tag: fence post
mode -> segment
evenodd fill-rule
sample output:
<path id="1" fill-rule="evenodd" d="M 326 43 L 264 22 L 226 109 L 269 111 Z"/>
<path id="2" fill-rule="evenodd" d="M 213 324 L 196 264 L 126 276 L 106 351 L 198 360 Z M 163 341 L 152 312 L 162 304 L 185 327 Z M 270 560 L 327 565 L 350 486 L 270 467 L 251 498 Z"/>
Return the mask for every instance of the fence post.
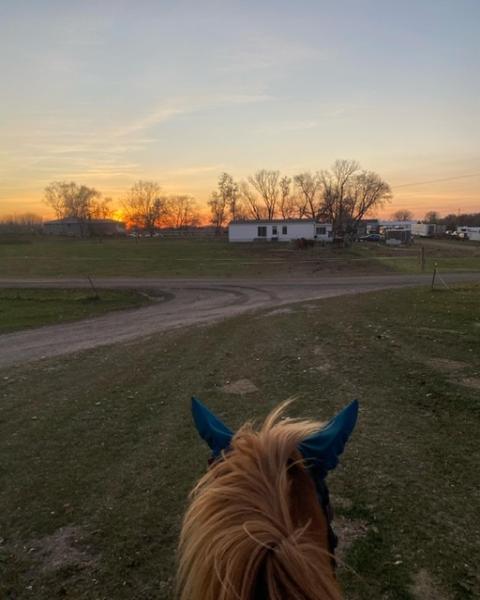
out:
<path id="1" fill-rule="evenodd" d="M 435 261 L 434 265 L 434 269 L 432 278 L 431 289 L 433 292 L 434 288 L 437 271 L 437 264 Z"/>
<path id="2" fill-rule="evenodd" d="M 87 275 L 90 285 L 94 293 L 94 299 L 99 299 L 99 295 L 97 290 L 90 276 L 91 275 Z"/>
<path id="3" fill-rule="evenodd" d="M 424 272 L 425 270 L 425 248 L 422 244 L 421 249 L 421 271 Z"/>

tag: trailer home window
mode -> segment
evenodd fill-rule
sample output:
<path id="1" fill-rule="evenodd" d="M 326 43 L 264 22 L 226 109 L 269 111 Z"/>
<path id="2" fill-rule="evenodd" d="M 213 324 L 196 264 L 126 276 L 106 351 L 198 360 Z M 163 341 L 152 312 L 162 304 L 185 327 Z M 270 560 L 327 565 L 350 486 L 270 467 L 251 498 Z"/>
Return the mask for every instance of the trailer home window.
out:
<path id="1" fill-rule="evenodd" d="M 318 227 L 316 227 L 316 234 L 319 235 L 325 235 L 326 233 L 326 227 L 322 226 Z"/>
<path id="2" fill-rule="evenodd" d="M 288 230 L 287 226 L 282 226 L 282 235 L 287 235 Z"/>
<path id="3" fill-rule="evenodd" d="M 267 233 L 267 227 L 265 226 L 258 226 L 258 231 L 257 236 L 260 237 L 266 237 Z"/>

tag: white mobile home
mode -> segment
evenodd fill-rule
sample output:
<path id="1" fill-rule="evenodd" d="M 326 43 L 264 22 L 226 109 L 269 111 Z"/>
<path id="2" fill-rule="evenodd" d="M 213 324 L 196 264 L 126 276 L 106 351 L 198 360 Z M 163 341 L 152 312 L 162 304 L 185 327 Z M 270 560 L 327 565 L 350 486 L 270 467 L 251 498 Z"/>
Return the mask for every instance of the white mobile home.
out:
<path id="1" fill-rule="evenodd" d="M 315 240 L 325 242 L 329 242 L 333 241 L 333 228 L 331 224 L 319 223 L 313 220 L 301 219 L 291 219 L 287 220 L 270 220 L 232 221 L 228 228 L 229 242 L 236 242 L 271 241 L 287 242 L 301 238 L 311 240 Z"/>

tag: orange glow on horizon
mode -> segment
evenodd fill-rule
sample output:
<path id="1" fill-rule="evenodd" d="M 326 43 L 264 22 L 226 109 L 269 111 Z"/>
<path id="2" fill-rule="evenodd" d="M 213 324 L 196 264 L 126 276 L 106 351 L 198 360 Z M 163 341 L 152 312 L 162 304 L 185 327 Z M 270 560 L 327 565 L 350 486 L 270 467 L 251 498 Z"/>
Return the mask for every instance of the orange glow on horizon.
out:
<path id="1" fill-rule="evenodd" d="M 119 208 L 116 209 L 112 211 L 111 217 L 112 219 L 126 223 L 127 221 L 127 217 L 123 209 Z"/>
<path id="2" fill-rule="evenodd" d="M 394 194 L 393 200 L 382 207 L 372 212 L 373 216 L 385 219 L 390 218 L 393 213 L 401 209 L 410 210 L 416 219 L 421 219 L 429 210 L 435 210 L 442 216 L 449 214 L 480 212 L 480 185 L 475 181 L 470 181 L 468 187 L 464 181 L 462 186 L 458 182 L 451 182 L 447 184 L 439 184 L 406 189 L 395 193 L 395 186 L 392 186 Z M 46 220 L 55 219 L 54 212 L 42 201 L 42 192 L 38 190 L 15 198 L 0 198 L 0 218 L 28 213 L 34 213 Z M 200 213 L 200 225 L 209 225 L 210 215 L 207 200 L 211 191 L 216 187 L 216 177 L 212 181 L 196 189 L 187 189 L 191 186 L 185 185 L 186 192 L 196 199 Z M 106 189 L 103 195 L 113 197 L 111 205 L 113 218 L 127 223 L 127 217 L 121 203 L 122 196 L 117 189 L 115 194 Z M 180 181 L 174 189 L 182 189 Z"/>

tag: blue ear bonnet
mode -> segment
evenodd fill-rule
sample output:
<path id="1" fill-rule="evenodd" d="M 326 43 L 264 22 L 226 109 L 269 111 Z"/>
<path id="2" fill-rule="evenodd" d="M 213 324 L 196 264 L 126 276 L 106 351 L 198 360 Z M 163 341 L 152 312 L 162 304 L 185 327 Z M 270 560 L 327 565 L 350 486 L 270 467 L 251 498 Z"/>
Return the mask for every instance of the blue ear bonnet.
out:
<path id="1" fill-rule="evenodd" d="M 355 426 L 358 415 L 358 401 L 355 400 L 338 413 L 324 428 L 305 439 L 300 443 L 298 448 L 306 461 L 308 467 L 312 467 L 324 477 L 328 472 L 336 467 L 346 444 Z M 220 457 L 222 451 L 228 450 L 233 436 L 232 431 L 228 428 L 209 410 L 197 399 L 192 397 L 192 415 L 199 434 L 207 443 L 212 451 L 212 459 Z"/>
<path id="2" fill-rule="evenodd" d="M 210 411 L 198 400 L 192 396 L 192 413 L 194 422 L 197 430 L 200 435 L 207 443 L 212 451 L 213 458 L 217 458 L 221 454 L 222 450 L 226 450 L 230 445 L 233 435 L 231 431 Z"/>

